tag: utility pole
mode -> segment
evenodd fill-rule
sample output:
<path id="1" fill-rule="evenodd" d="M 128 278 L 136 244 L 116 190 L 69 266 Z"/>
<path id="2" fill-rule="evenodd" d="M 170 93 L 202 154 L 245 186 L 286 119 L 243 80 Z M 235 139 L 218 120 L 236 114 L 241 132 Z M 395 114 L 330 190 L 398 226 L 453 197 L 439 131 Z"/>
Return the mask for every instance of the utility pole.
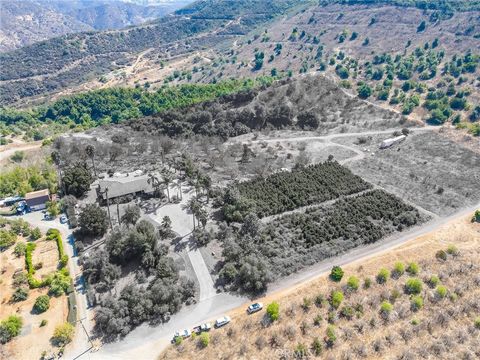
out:
<path id="1" fill-rule="evenodd" d="M 118 224 L 120 227 L 120 217 L 119 206 L 119 202 L 118 197 L 115 202 L 116 202 L 117 214 Z"/>
<path id="2" fill-rule="evenodd" d="M 106 197 L 107 209 L 111 230 L 113 230 L 113 226 L 111 218 L 110 210 L 109 206 L 108 189 L 108 187 L 106 187 L 104 192 L 105 192 Z"/>

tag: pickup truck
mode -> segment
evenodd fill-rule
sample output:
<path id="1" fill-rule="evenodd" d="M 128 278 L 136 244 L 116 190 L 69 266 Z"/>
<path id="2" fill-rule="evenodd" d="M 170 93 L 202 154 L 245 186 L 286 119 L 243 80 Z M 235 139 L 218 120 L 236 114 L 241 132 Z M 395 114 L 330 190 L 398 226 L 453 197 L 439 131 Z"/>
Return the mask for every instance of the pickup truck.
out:
<path id="1" fill-rule="evenodd" d="M 211 328 L 211 324 L 209 323 L 206 323 L 202 324 L 193 328 L 193 332 L 197 334 L 201 334 L 199 333 L 204 332 L 210 331 Z"/>

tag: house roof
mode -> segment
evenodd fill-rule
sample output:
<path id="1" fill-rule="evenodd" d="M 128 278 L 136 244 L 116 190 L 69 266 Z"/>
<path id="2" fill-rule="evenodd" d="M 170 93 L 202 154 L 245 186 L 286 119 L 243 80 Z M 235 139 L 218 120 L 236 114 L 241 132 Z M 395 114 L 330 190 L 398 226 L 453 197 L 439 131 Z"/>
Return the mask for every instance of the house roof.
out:
<path id="1" fill-rule="evenodd" d="M 26 193 L 25 198 L 25 200 L 29 200 L 32 199 L 46 196 L 49 197 L 49 190 L 47 189 L 42 189 L 44 190 L 40 190 L 32 192 Z"/>
<path id="2" fill-rule="evenodd" d="M 105 191 L 108 187 L 108 198 L 113 198 L 139 192 L 144 192 L 149 193 L 154 191 L 153 186 L 148 183 L 149 175 L 137 175 L 133 173 L 128 174 L 123 176 L 119 176 L 107 178 L 99 180 L 99 188 L 102 198 L 106 200 L 106 195 Z"/>
<path id="3" fill-rule="evenodd" d="M 33 206 L 37 205 L 42 204 L 50 200 L 49 190 L 47 189 L 43 189 L 45 190 L 41 190 L 28 193 L 25 196 L 25 200 L 28 206 Z"/>

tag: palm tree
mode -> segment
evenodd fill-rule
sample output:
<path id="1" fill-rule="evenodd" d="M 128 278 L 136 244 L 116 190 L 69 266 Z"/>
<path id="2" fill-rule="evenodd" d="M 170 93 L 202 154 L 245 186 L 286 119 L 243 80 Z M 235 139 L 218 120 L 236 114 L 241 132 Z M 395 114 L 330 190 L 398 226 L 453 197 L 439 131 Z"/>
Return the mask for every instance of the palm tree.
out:
<path id="1" fill-rule="evenodd" d="M 155 174 L 151 173 L 147 175 L 149 176 L 148 181 L 147 179 L 148 184 L 151 184 L 154 189 L 156 195 L 157 194 L 158 194 L 160 190 L 161 183 L 159 179 Z"/>
<path id="2" fill-rule="evenodd" d="M 170 184 L 173 180 L 174 179 L 172 174 L 167 170 L 162 171 L 163 183 L 164 184 L 166 185 L 168 202 L 170 202 L 169 186 Z"/>
<path id="3" fill-rule="evenodd" d="M 60 154 L 57 150 L 51 152 L 51 158 L 53 162 L 56 166 L 58 174 L 59 184 L 61 190 L 64 195 L 66 193 L 63 185 L 61 169 L 60 170 L 61 159 Z"/>
<path id="4" fill-rule="evenodd" d="M 97 177 L 97 175 L 96 171 L 94 158 L 95 154 L 95 148 L 94 146 L 89 144 L 90 145 L 87 145 L 85 149 L 85 153 L 91 158 L 95 177 Z"/>
<path id="5" fill-rule="evenodd" d="M 196 227 L 195 219 L 197 214 L 198 214 L 201 207 L 200 203 L 199 202 L 196 197 L 192 197 L 189 201 L 187 205 L 189 210 L 191 211 L 193 217 L 193 221 L 194 231 Z"/>
<path id="6" fill-rule="evenodd" d="M 199 177 L 199 181 L 205 192 L 207 197 L 207 204 L 209 201 L 209 192 L 211 188 L 212 184 L 212 180 L 211 180 L 210 176 L 206 175 L 202 175 Z"/>

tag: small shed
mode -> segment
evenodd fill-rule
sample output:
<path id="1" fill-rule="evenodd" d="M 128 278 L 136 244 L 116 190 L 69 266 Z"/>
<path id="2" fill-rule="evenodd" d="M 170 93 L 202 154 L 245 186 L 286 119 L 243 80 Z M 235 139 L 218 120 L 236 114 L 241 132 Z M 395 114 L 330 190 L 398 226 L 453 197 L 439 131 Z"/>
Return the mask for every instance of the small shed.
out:
<path id="1" fill-rule="evenodd" d="M 386 139 L 381 143 L 380 148 L 380 149 L 384 149 L 390 147 L 395 144 L 403 141 L 407 138 L 406 137 L 405 135 L 400 135 L 400 136 L 393 138 Z"/>
<path id="2" fill-rule="evenodd" d="M 46 208 L 46 203 L 51 200 L 50 196 L 49 191 L 48 189 L 44 189 L 42 190 L 36 191 L 28 193 L 25 196 L 25 201 L 27 206 L 30 211 L 35 211 L 42 210 Z"/>

